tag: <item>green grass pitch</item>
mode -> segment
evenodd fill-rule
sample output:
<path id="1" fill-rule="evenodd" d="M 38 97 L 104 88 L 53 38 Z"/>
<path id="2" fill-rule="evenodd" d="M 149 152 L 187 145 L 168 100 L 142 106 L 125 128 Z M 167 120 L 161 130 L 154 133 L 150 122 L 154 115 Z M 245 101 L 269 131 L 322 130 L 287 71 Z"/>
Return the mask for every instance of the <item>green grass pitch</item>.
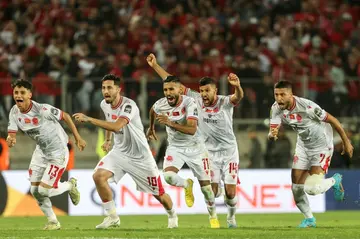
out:
<path id="1" fill-rule="evenodd" d="M 94 227 L 102 221 L 104 217 L 85 216 L 87 217 L 64 216 L 59 218 L 62 225 L 62 229 L 57 231 L 45 231 L 41 230 L 46 221 L 45 217 L 26 217 L 0 218 L 0 238 L 113 238 L 227 238 L 299 238 L 303 239 L 312 238 L 324 238 L 328 239 L 337 238 L 360 238 L 360 211 L 342 211 L 338 212 L 328 212 L 314 215 L 317 219 L 317 228 L 298 229 L 296 227 L 303 218 L 301 214 L 237 214 L 237 220 L 239 227 L 235 229 L 230 229 L 226 228 L 226 215 L 220 215 L 221 229 L 209 229 L 208 215 L 179 215 L 179 228 L 175 229 L 167 229 L 167 217 L 163 215 L 129 216 L 121 216 L 121 225 L 119 228 L 107 230 L 95 230 Z"/>

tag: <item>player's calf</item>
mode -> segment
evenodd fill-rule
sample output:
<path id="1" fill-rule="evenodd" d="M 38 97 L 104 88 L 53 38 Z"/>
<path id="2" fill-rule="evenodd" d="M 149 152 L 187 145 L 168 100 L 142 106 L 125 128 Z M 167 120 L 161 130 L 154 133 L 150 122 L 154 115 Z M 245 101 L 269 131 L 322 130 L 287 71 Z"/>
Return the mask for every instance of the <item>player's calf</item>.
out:
<path id="1" fill-rule="evenodd" d="M 174 209 L 173 208 L 173 203 L 169 195 L 165 193 L 161 195 L 153 195 L 163 206 L 166 211 L 168 215 L 168 228 L 177 228 L 178 226 L 178 218 L 176 213 Z"/>
<path id="2" fill-rule="evenodd" d="M 236 185 L 225 185 L 225 195 L 224 200 L 228 210 L 227 217 L 227 224 L 228 228 L 236 228 L 237 226 L 236 220 L 235 217 L 237 202 L 236 189 Z"/>

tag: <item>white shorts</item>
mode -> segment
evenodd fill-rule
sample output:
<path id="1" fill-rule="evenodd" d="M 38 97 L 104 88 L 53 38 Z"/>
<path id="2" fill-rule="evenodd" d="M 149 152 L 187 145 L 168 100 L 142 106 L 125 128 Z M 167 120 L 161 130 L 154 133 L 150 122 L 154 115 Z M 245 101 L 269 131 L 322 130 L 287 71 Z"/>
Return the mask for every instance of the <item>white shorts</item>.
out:
<path id="1" fill-rule="evenodd" d="M 296 146 L 294 158 L 292 167 L 293 169 L 308 170 L 313 166 L 320 166 L 326 173 L 330 165 L 333 152 L 334 149 L 331 147 L 325 147 L 318 149 L 306 149 L 306 148 L 302 146 L 297 144 Z"/>
<path id="2" fill-rule="evenodd" d="M 164 159 L 163 168 L 164 169 L 168 167 L 174 167 L 180 170 L 183 166 L 185 162 L 193 173 L 196 178 L 201 181 L 205 181 L 210 180 L 210 168 L 207 150 L 206 151 L 205 146 L 200 145 L 196 147 L 181 148 L 172 146 L 168 146 L 166 152 Z"/>
<path id="3" fill-rule="evenodd" d="M 218 151 L 209 151 L 209 155 L 211 172 L 211 179 L 212 183 L 220 183 L 221 179 L 225 184 L 236 185 L 238 182 L 238 175 L 239 155 L 237 146 L 229 149 Z"/>
<path id="4" fill-rule="evenodd" d="M 56 189 L 59 181 L 66 168 L 69 158 L 69 152 L 67 147 L 64 149 L 65 155 L 56 159 L 50 159 L 46 157 L 40 149 L 37 146 L 33 153 L 29 168 L 29 174 L 30 182 L 42 182 Z"/>
<path id="5" fill-rule="evenodd" d="M 109 171 L 113 173 L 113 176 L 110 182 L 118 183 L 124 175 L 128 173 L 132 178 L 135 182 L 137 186 L 137 190 L 155 195 L 162 195 L 165 193 L 160 176 L 160 174 L 155 161 L 153 157 L 150 153 L 141 158 L 133 158 L 125 155 L 114 147 L 106 156 L 101 159 L 95 169 L 95 171 L 98 169 L 104 169 Z"/>

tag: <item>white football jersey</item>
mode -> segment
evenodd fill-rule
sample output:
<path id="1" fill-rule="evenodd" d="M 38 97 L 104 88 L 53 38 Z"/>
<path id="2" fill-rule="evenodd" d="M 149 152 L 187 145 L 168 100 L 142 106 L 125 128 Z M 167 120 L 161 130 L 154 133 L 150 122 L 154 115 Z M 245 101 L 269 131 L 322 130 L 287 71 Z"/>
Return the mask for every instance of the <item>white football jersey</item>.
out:
<path id="1" fill-rule="evenodd" d="M 182 125 L 186 125 L 187 119 L 193 119 L 198 120 L 198 112 L 195 100 L 189 97 L 182 95 L 179 103 L 174 107 L 170 106 L 167 101 L 166 97 L 162 98 L 155 102 L 153 109 L 156 114 L 165 114 L 169 117 L 170 121 L 175 122 Z M 194 135 L 185 134 L 174 129 L 170 127 L 166 126 L 166 129 L 168 137 L 168 141 L 169 145 L 173 146 L 182 147 L 187 147 L 196 145 L 204 142 L 200 135 L 198 129 Z"/>
<path id="2" fill-rule="evenodd" d="M 50 159 L 54 159 L 65 156 L 68 140 L 68 136 L 62 127 L 59 122 L 63 117 L 63 112 L 59 109 L 47 104 L 40 104 L 32 100 L 30 106 L 26 112 L 22 113 L 16 105 L 13 106 L 9 114 L 8 133 L 16 133 L 19 129 L 26 134 L 36 142 L 38 148 L 42 151 L 44 155 Z"/>
<path id="3" fill-rule="evenodd" d="M 213 105 L 206 107 L 204 105 L 200 93 L 191 90 L 187 88 L 185 94 L 195 99 L 199 110 L 199 126 L 206 145 L 207 150 L 212 151 L 218 151 L 225 150 L 230 148 L 237 147 L 237 143 L 235 135 L 233 131 L 233 109 L 235 105 L 230 101 L 230 96 L 217 95 L 217 98 Z"/>
<path id="4" fill-rule="evenodd" d="M 145 155 L 152 154 L 149 146 L 144 132 L 144 128 L 140 117 L 140 113 L 139 109 L 134 101 L 126 97 L 122 96 L 117 106 L 113 107 L 104 100 L 102 100 L 100 106 L 104 113 L 106 121 L 112 122 L 116 122 L 118 118 L 122 118 L 126 119 L 128 123 L 122 128 L 117 132 L 113 133 L 114 137 L 114 145 L 113 147 L 119 150 L 124 154 L 133 158 L 141 158 Z"/>
<path id="5" fill-rule="evenodd" d="M 326 111 L 321 108 L 315 103 L 307 99 L 302 98 L 294 96 L 294 103 L 290 110 L 281 110 L 276 102 L 275 102 L 271 108 L 270 117 L 270 127 L 276 127 L 282 123 L 288 125 L 294 129 L 298 134 L 298 144 L 299 144 L 307 148 L 312 149 L 319 147 L 333 147 L 333 131 L 331 125 L 325 122 L 328 115 Z"/>

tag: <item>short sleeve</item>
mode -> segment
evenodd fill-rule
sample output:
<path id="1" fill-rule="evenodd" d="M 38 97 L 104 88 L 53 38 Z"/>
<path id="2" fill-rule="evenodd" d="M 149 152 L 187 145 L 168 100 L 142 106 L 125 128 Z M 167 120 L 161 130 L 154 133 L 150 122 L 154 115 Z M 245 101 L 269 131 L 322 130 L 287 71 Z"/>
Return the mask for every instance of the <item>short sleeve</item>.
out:
<path id="1" fill-rule="evenodd" d="M 326 121 L 328 117 L 328 113 L 318 105 L 315 103 L 311 101 L 308 101 L 307 108 L 307 112 L 310 118 L 315 120 L 318 121 Z"/>
<path id="2" fill-rule="evenodd" d="M 63 111 L 57 108 L 47 104 L 42 104 L 41 107 L 40 112 L 42 116 L 46 119 L 54 121 L 61 121 L 63 118 Z"/>
<path id="3" fill-rule="evenodd" d="M 18 127 L 16 123 L 15 115 L 14 114 L 13 109 L 12 109 L 9 114 L 8 130 L 8 133 L 16 133 L 18 131 Z"/>
<path id="4" fill-rule="evenodd" d="M 201 97 L 200 93 L 189 88 L 186 88 L 184 94 L 184 95 L 188 96 L 192 98 L 199 98 Z"/>
<path id="5" fill-rule="evenodd" d="M 271 107 L 270 114 L 270 126 L 271 128 L 275 128 L 278 127 L 281 123 L 281 112 L 277 105 L 275 104 Z"/>
<path id="6" fill-rule="evenodd" d="M 187 119 L 191 119 L 198 120 L 198 111 L 195 101 L 193 99 L 187 104 L 186 108 L 187 116 L 186 114 L 187 118 Z"/>
<path id="7" fill-rule="evenodd" d="M 160 114 L 160 108 L 159 103 L 160 105 L 160 100 L 159 100 L 155 102 L 153 106 L 153 110 L 156 114 Z"/>
<path id="8" fill-rule="evenodd" d="M 224 106 L 228 107 L 232 107 L 231 108 L 236 106 L 236 104 L 234 104 L 231 100 L 231 95 L 227 95 L 229 96 L 223 96 L 222 100 L 224 101 Z"/>
<path id="9" fill-rule="evenodd" d="M 118 116 L 118 118 L 123 118 L 127 120 L 128 122 L 128 123 L 132 120 L 135 115 L 136 111 L 136 105 L 130 102 L 129 103 L 125 103 L 122 107 L 122 108 Z"/>

